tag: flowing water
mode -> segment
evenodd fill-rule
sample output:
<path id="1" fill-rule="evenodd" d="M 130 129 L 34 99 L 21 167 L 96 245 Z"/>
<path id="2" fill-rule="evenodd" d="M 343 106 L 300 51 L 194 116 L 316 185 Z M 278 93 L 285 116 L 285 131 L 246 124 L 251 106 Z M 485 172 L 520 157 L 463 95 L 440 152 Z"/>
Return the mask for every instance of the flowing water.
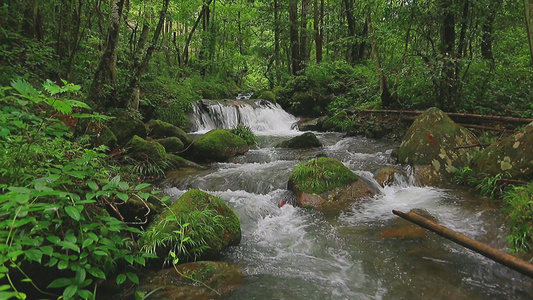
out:
<path id="1" fill-rule="evenodd" d="M 390 186 L 383 188 L 377 186 L 372 174 L 382 166 L 393 166 L 409 170 L 392 162 L 390 152 L 398 143 L 387 140 L 373 140 L 360 137 L 345 137 L 337 133 L 316 133 L 324 147 L 312 150 L 291 150 L 274 148 L 275 143 L 300 134 L 290 126 L 297 120 L 277 106 L 271 104 L 267 106 L 231 108 L 217 107 L 208 112 L 197 112 L 204 121 L 196 123 L 196 131 L 203 132 L 215 128 L 216 124 L 235 125 L 237 120 L 251 127 L 259 137 L 259 147 L 228 162 L 212 164 L 210 170 L 178 172 L 168 182 L 167 193 L 176 199 L 189 189 L 198 188 L 219 196 L 226 200 L 240 218 L 242 227 L 242 240 L 239 246 L 232 247 L 224 253 L 222 260 L 239 265 L 245 274 L 244 283 L 227 298 L 232 299 L 533 299 L 533 280 L 436 235 L 425 231 L 406 236 L 400 232 L 411 224 L 390 213 L 392 209 L 407 212 L 412 209 L 422 209 L 443 225 L 505 251 L 506 229 L 503 225 L 503 216 L 497 205 L 474 197 L 465 191 L 413 186 L 408 178 L 399 178 Z M 301 160 L 322 154 L 339 159 L 364 180 L 373 185 L 378 193 L 375 197 L 361 201 L 348 210 L 337 213 L 325 213 L 279 204 L 294 200 L 286 185 L 290 172 Z"/>

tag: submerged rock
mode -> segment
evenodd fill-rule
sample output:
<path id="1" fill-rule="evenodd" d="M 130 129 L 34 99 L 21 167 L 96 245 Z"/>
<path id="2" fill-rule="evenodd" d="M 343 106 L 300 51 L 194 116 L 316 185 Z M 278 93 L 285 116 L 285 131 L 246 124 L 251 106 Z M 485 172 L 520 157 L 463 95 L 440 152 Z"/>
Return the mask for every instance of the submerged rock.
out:
<path id="1" fill-rule="evenodd" d="M 196 140 L 195 139 L 193 153 L 194 157 L 202 161 L 225 161 L 234 156 L 245 154 L 249 149 L 249 147 L 245 140 L 225 129 L 216 129 L 208 132 Z"/>
<path id="2" fill-rule="evenodd" d="M 193 140 L 187 133 L 178 127 L 166 122 L 160 120 L 156 120 L 152 119 L 146 124 L 148 128 L 149 134 L 151 137 L 156 138 L 174 137 L 178 138 L 182 142 L 185 147 L 189 146 Z"/>
<path id="3" fill-rule="evenodd" d="M 363 198 L 374 196 L 373 190 L 355 174 L 339 161 L 332 158 L 320 157 L 303 163 L 296 167 L 289 177 L 288 188 L 296 194 L 297 198 L 297 205 L 303 207 L 311 207 L 322 210 L 334 210 L 347 208 L 353 203 Z"/>
<path id="4" fill-rule="evenodd" d="M 412 165 L 414 170 L 415 179 L 419 184 L 426 185 L 433 185 L 446 182 L 452 178 L 456 168 L 466 167 L 477 150 L 471 148 L 453 149 L 457 146 L 462 146 L 476 143 L 477 139 L 471 132 L 455 123 L 443 112 L 436 108 L 430 108 L 417 118 L 412 125 L 403 139 L 398 154 L 398 158 L 399 162 Z M 420 167 L 422 171 L 417 171 Z"/>
<path id="5" fill-rule="evenodd" d="M 310 132 L 307 132 L 303 134 L 286 141 L 279 143 L 276 147 L 296 149 L 304 149 L 309 148 L 320 147 L 323 145 L 322 144 L 318 139 L 314 133 Z"/>
<path id="6" fill-rule="evenodd" d="M 376 180 L 380 186 L 385 187 L 383 186 L 391 185 L 394 181 L 396 176 L 400 176 L 407 177 L 406 173 L 403 171 L 393 167 L 387 166 L 381 168 L 376 172 L 375 177 Z"/>
<path id="7" fill-rule="evenodd" d="M 240 221 L 238 217 L 223 199 L 198 190 L 190 190 L 184 194 L 152 222 L 140 238 L 139 243 L 142 250 L 156 254 L 161 259 L 167 259 L 171 250 L 182 261 L 211 258 L 216 257 L 225 249 L 230 246 L 239 244 L 241 237 Z"/>
<path id="8" fill-rule="evenodd" d="M 527 180 L 533 179 L 533 122 L 526 126 L 520 131 L 486 148 L 480 152 L 472 159 L 471 167 L 475 174 L 483 174 L 486 176 L 494 176 L 501 173 L 508 174 L 511 178 Z"/>
<path id="9" fill-rule="evenodd" d="M 153 275 L 149 275 L 142 280 L 137 292 L 143 295 L 155 291 L 150 298 L 157 299 L 175 299 L 184 300 L 189 299 L 193 300 L 202 299 L 212 299 L 221 296 L 225 296 L 238 287 L 243 281 L 243 275 L 240 269 L 236 266 L 224 262 L 202 261 L 183 264 L 176 266 L 176 269 L 172 268 L 159 271 Z"/>

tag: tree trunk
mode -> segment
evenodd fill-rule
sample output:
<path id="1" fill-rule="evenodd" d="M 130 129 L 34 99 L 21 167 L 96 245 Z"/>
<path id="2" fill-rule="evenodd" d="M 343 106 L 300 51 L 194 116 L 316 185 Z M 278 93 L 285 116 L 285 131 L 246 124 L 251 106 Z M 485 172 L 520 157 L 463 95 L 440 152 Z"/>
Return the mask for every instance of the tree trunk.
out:
<path id="1" fill-rule="evenodd" d="M 503 265 L 521 273 L 533 279 L 533 265 L 527 262 L 509 254 L 498 250 L 487 245 L 472 239 L 462 234 L 440 225 L 413 212 L 406 213 L 396 210 L 392 210 L 393 214 L 397 215 L 424 228 L 429 230 L 443 237 L 478 253 Z"/>
<path id="2" fill-rule="evenodd" d="M 305 64 L 308 60 L 307 37 L 308 39 L 307 28 L 307 14 L 309 6 L 309 0 L 302 0 L 301 18 L 300 39 L 300 56 L 302 63 L 302 68 L 304 68 Z"/>
<path id="3" fill-rule="evenodd" d="M 297 75 L 301 68 L 300 51 L 299 39 L 298 34 L 298 0 L 289 0 L 289 9 L 290 31 L 290 36 L 291 56 L 292 74 Z"/>
<path id="4" fill-rule="evenodd" d="M 524 0 L 525 16 L 526 27 L 528 36 L 530 52 L 532 63 L 532 68 L 533 66 L 533 0 Z"/>
<path id="5" fill-rule="evenodd" d="M 281 61 L 280 54 L 280 17 L 279 4 L 279 0 L 274 0 L 274 51 L 275 73 L 275 78 L 277 83 L 281 79 L 280 76 L 279 71 L 280 65 L 280 59 Z"/>
<path id="6" fill-rule="evenodd" d="M 347 50 L 347 60 L 350 65 L 354 65 L 358 59 L 357 57 L 358 53 L 358 49 L 356 45 L 356 27 L 354 15 L 354 5 L 353 0 L 344 0 L 345 9 L 348 26 L 348 34 L 349 40 Z"/>
<path id="7" fill-rule="evenodd" d="M 457 49 L 457 58 L 461 59 L 466 48 L 466 33 L 468 22 L 468 14 L 470 2 L 470 0 L 464 0 L 463 9 L 461 20 L 461 26 L 459 39 L 459 43 Z"/>
<path id="8" fill-rule="evenodd" d="M 387 79 L 382 69 L 376 40 L 374 34 L 371 19 L 370 12 L 367 12 L 366 16 L 366 20 L 368 28 L 368 33 L 370 37 L 370 41 L 371 45 L 372 53 L 375 63 L 376 70 L 379 76 L 380 94 L 381 103 L 383 108 L 390 107 L 392 104 L 393 100 L 387 86 Z"/>
<path id="9" fill-rule="evenodd" d="M 444 58 L 442 70 L 442 78 L 440 81 L 439 93 L 437 95 L 440 108 L 446 110 L 453 108 L 454 96 L 455 98 L 456 84 L 455 63 L 454 61 L 455 57 L 454 53 L 455 43 L 455 15 L 453 9 L 453 0 L 440 0 L 441 15 L 441 26 L 440 47 L 441 53 Z"/>
<path id="10" fill-rule="evenodd" d="M 163 0 L 162 7 L 160 13 L 159 20 L 153 36 L 152 41 L 150 45 L 146 51 L 142 60 L 139 65 L 135 70 L 126 92 L 122 101 L 122 106 L 129 108 L 138 109 L 139 101 L 139 88 L 140 80 L 143 74 L 147 71 L 150 60 L 157 45 L 166 18 L 166 14 L 168 10 L 168 5 L 170 0 Z"/>
<path id="11" fill-rule="evenodd" d="M 97 104 L 101 108 L 105 108 L 111 105 L 110 100 L 116 101 L 117 97 L 116 87 L 117 81 L 117 72 L 116 68 L 117 58 L 117 51 L 119 40 L 120 24 L 125 0 L 113 0 L 112 12 L 108 34 L 106 47 L 95 72 L 93 81 L 90 88 L 89 99 Z M 104 89 L 106 85 L 111 85 L 111 89 L 108 93 Z"/>
<path id="12" fill-rule="evenodd" d="M 314 14 L 313 18 L 314 18 L 313 24 L 314 34 L 315 45 L 316 59 L 316 63 L 319 64 L 322 62 L 323 50 L 323 26 L 324 4 L 324 0 L 321 0 L 320 9 L 318 5 L 318 0 L 314 0 Z"/>
<path id="13" fill-rule="evenodd" d="M 204 17 L 204 13 L 205 5 L 203 5 L 201 10 L 189 34 L 185 45 L 184 48 L 182 57 L 183 65 L 179 66 L 182 67 L 188 63 L 189 55 L 189 48 L 193 35 L 197 28 L 200 22 L 203 18 Z M 207 4 L 207 6 L 209 6 L 212 0 L 210 0 Z"/>

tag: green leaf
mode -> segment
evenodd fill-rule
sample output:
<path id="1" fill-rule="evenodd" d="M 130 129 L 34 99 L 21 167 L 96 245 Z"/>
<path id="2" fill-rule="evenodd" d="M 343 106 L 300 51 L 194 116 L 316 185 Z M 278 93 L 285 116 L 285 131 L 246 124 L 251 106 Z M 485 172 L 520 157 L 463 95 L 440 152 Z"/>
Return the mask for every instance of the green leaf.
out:
<path id="1" fill-rule="evenodd" d="M 42 258 L 43 252 L 37 249 L 30 249 L 25 251 L 24 252 L 25 256 L 31 261 L 35 261 L 40 263 Z"/>
<path id="2" fill-rule="evenodd" d="M 134 261 L 135 259 L 135 263 L 136 262 L 141 265 L 144 266 L 145 264 L 145 259 L 142 257 L 135 257 Z"/>
<path id="3" fill-rule="evenodd" d="M 93 252 L 95 253 L 93 254 L 100 256 L 108 256 L 108 255 L 107 253 L 103 251 L 98 250 Z"/>
<path id="4" fill-rule="evenodd" d="M 66 206 L 65 209 L 66 213 L 73 219 L 76 221 L 79 221 L 81 216 L 79 211 L 73 206 Z"/>
<path id="5" fill-rule="evenodd" d="M 121 181 L 118 186 L 119 186 L 120 189 L 125 191 L 129 189 L 129 184 L 126 182 Z"/>
<path id="6" fill-rule="evenodd" d="M 40 247 L 40 249 L 44 255 L 51 256 L 53 252 L 53 247 L 49 246 L 44 246 Z"/>
<path id="7" fill-rule="evenodd" d="M 61 246 L 64 248 L 69 249 L 75 251 L 79 253 L 80 252 L 80 248 L 75 244 L 71 242 L 67 241 L 62 241 L 57 244 Z"/>
<path id="8" fill-rule="evenodd" d="M 87 184 L 91 190 L 96 191 L 97 191 L 99 187 L 98 186 L 95 182 L 89 180 L 88 182 L 87 180 Z"/>
<path id="9" fill-rule="evenodd" d="M 134 260 L 133 256 L 129 255 L 127 255 L 123 258 L 130 264 L 133 264 L 133 258 Z"/>
<path id="10" fill-rule="evenodd" d="M 106 276 L 104 272 L 100 269 L 96 267 L 91 267 L 88 271 L 92 276 L 103 279 L 106 279 Z"/>
<path id="11" fill-rule="evenodd" d="M 58 288 L 67 286 L 71 284 L 71 279 L 63 278 L 58 278 L 60 279 L 56 279 L 50 283 L 47 287 L 48 288 Z"/>
<path id="12" fill-rule="evenodd" d="M 129 195 L 125 193 L 118 193 L 116 194 L 118 198 L 119 198 L 125 202 L 127 202 L 129 198 Z"/>
<path id="13" fill-rule="evenodd" d="M 80 290 L 79 289 L 78 294 L 82 299 L 90 299 L 94 298 L 91 296 L 93 296 L 92 292 L 91 292 L 87 290 Z"/>
<path id="14" fill-rule="evenodd" d="M 140 183 L 142 184 L 138 184 L 135 188 L 135 190 L 137 190 L 138 191 L 150 186 L 152 185 L 148 183 Z"/>
<path id="15" fill-rule="evenodd" d="M 69 264 L 68 261 L 64 260 L 62 260 L 58 262 L 57 267 L 58 269 L 62 270 L 67 268 Z"/>
<path id="16" fill-rule="evenodd" d="M 72 299 L 76 293 L 78 289 L 79 288 L 75 285 L 70 285 L 63 291 L 63 295 L 64 299 Z"/>
<path id="17" fill-rule="evenodd" d="M 137 275 L 136 274 L 131 272 L 127 272 L 126 274 L 129 279 L 136 284 L 139 284 L 139 280 Z"/>
<path id="18" fill-rule="evenodd" d="M 125 282 L 126 279 L 126 275 L 124 274 L 120 274 L 116 277 L 116 281 L 117 285 L 120 285 Z"/>
<path id="19" fill-rule="evenodd" d="M 116 176 L 115 177 L 111 179 L 110 184 L 111 185 L 115 187 L 117 187 L 119 185 L 121 177 L 118 175 Z"/>
<path id="20" fill-rule="evenodd" d="M 82 244 L 82 248 L 85 248 L 89 246 L 94 243 L 94 240 L 90 238 L 88 238 L 84 240 Z"/>
<path id="21" fill-rule="evenodd" d="M 79 107 L 89 109 L 91 108 L 85 103 L 80 101 L 74 100 L 68 99 L 70 100 L 66 100 L 65 102 L 72 107 Z"/>
<path id="22" fill-rule="evenodd" d="M 34 102 L 40 102 L 40 95 L 39 93 L 32 85 L 25 81 L 20 79 L 12 82 L 11 85 L 19 94 L 25 98 Z"/>

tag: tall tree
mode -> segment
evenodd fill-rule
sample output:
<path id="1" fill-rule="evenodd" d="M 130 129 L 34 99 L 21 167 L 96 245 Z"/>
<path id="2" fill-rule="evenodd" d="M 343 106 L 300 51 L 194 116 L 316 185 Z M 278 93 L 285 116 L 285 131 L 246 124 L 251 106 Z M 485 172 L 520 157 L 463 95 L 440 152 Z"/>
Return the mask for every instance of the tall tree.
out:
<path id="1" fill-rule="evenodd" d="M 113 0 L 112 7 L 112 13 L 110 19 L 110 24 L 108 32 L 106 47 L 102 55 L 97 68 L 95 72 L 93 81 L 90 88 L 89 99 L 93 101 L 101 107 L 108 107 L 111 105 L 110 100 L 116 101 L 117 97 L 116 84 L 117 86 L 117 72 L 116 68 L 117 60 L 117 52 L 119 41 L 120 26 L 125 0 Z M 106 84 L 111 86 L 110 92 L 106 92 L 105 88 Z"/>
<path id="2" fill-rule="evenodd" d="M 320 6 L 319 8 L 318 0 L 314 0 L 313 10 L 313 24 L 314 34 L 316 58 L 316 63 L 319 64 L 322 62 L 323 50 L 323 43 L 324 33 L 323 29 L 324 9 L 324 0 L 320 0 Z"/>
<path id="3" fill-rule="evenodd" d="M 437 96 L 439 103 L 441 109 L 450 109 L 454 100 L 456 88 L 456 70 L 454 66 L 455 55 L 454 53 L 456 36 L 455 33 L 455 15 L 453 3 L 453 0 L 440 0 L 441 18 L 440 52 L 443 58 L 442 73 L 442 78 L 441 78 Z"/>
<path id="4" fill-rule="evenodd" d="M 298 32 L 298 0 L 289 0 L 289 9 L 290 31 L 290 40 L 291 58 L 292 74 L 297 75 L 301 68 L 300 48 L 300 44 Z"/>
<path id="5" fill-rule="evenodd" d="M 532 63 L 532 68 L 533 66 L 533 0 L 524 0 L 525 18 L 527 32 L 529 44 L 530 52 Z"/>
<path id="6" fill-rule="evenodd" d="M 377 43 L 373 29 L 371 18 L 371 15 L 369 11 L 367 11 L 366 16 L 366 21 L 368 28 L 368 33 L 370 37 L 370 41 L 372 50 L 372 53 L 375 63 L 376 70 L 379 76 L 380 96 L 382 107 L 384 108 L 392 106 L 393 100 L 388 88 L 387 82 L 387 78 L 382 68 Z"/>

